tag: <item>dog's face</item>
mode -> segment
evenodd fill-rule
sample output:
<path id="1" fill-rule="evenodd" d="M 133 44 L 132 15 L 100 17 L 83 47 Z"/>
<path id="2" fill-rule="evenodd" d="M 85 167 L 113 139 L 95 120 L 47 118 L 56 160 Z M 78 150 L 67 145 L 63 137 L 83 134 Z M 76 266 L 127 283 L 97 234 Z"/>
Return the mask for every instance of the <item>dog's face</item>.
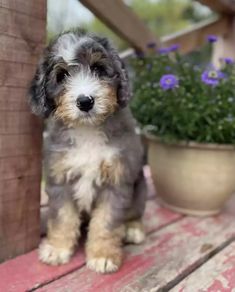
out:
<path id="1" fill-rule="evenodd" d="M 30 102 L 34 113 L 43 117 L 47 117 L 51 115 L 69 125 L 76 124 L 100 124 L 109 116 L 115 112 L 118 108 L 126 105 L 130 95 L 128 78 L 122 62 L 117 53 L 106 39 L 95 36 L 82 35 L 78 33 L 69 32 L 60 36 L 50 45 L 46 49 L 38 67 L 30 89 Z"/>

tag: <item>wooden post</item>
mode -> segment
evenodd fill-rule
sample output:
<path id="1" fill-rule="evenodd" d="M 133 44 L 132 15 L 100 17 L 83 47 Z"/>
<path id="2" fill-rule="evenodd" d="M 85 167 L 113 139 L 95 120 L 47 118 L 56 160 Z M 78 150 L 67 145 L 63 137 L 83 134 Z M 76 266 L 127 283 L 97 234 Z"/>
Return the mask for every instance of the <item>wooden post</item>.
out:
<path id="1" fill-rule="evenodd" d="M 32 0 L 2 0 L 0 3 L 0 262 L 26 252 L 36 247 L 39 241 L 40 231 L 40 191 L 41 169 L 41 125 L 37 119 L 31 115 L 27 102 L 27 89 L 29 81 L 32 77 L 39 54 L 45 41 L 46 27 L 46 0 L 30 1 Z"/>
<path id="2" fill-rule="evenodd" d="M 234 51 L 235 45 L 235 17 L 230 16 L 227 16 L 229 20 L 230 18 L 230 24 L 226 33 L 220 35 L 219 39 L 218 40 L 214 45 L 213 56 L 212 62 L 217 66 L 220 66 L 221 64 L 221 58 L 228 57 L 233 59 L 234 61 L 235 59 L 235 49 Z"/>
<path id="3" fill-rule="evenodd" d="M 224 57 L 229 57 L 235 59 L 235 53 L 234 49 L 235 43 L 235 1 L 223 0 L 199 0 L 197 1 L 207 6 L 210 8 L 220 14 L 223 15 L 223 18 L 226 18 L 228 23 L 226 31 L 224 32 L 218 29 L 217 33 L 214 33 L 219 36 L 219 40 L 214 44 L 214 49 L 213 54 L 212 61 L 216 66 L 220 66 L 221 64 L 220 59 Z"/>

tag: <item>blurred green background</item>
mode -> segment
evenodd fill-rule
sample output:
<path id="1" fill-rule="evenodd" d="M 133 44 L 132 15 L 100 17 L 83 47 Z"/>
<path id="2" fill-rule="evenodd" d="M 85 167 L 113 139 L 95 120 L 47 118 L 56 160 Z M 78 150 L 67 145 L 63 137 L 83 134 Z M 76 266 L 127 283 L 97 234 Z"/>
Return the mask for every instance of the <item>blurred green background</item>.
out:
<path id="1" fill-rule="evenodd" d="M 171 34 L 188 27 L 193 24 L 213 17 L 213 13 L 206 7 L 201 5 L 195 1 L 187 0 L 126 0 L 125 2 L 146 24 L 157 36 L 161 36 Z M 119 50 L 123 50 L 128 48 L 128 44 L 114 33 L 108 28 L 77 0 L 48 0 L 48 39 L 61 32 L 70 28 L 80 27 L 89 31 L 99 33 L 108 37 L 113 40 L 114 43 Z"/>

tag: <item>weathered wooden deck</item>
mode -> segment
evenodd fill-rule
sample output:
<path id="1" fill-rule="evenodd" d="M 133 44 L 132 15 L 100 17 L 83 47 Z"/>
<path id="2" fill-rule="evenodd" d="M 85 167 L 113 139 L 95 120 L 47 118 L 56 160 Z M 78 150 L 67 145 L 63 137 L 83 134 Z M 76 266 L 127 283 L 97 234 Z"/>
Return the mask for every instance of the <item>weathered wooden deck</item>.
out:
<path id="1" fill-rule="evenodd" d="M 235 291 L 235 197 L 230 201 L 220 215 L 209 218 L 194 218 L 174 213 L 159 206 L 152 193 L 150 184 L 150 195 L 144 219 L 148 235 L 146 242 L 140 246 L 129 245 L 125 246 L 126 258 L 121 270 L 116 273 L 108 275 L 100 275 L 86 269 L 83 247 L 80 247 L 76 255 L 69 264 L 58 267 L 51 267 L 38 262 L 36 250 L 0 265 L 0 291 L 5 292 L 39 291 L 50 292 L 82 292 L 91 291 L 99 292 L 126 291 L 130 292 L 143 291 L 185 291 L 189 292 L 200 291 L 226 292 Z"/>

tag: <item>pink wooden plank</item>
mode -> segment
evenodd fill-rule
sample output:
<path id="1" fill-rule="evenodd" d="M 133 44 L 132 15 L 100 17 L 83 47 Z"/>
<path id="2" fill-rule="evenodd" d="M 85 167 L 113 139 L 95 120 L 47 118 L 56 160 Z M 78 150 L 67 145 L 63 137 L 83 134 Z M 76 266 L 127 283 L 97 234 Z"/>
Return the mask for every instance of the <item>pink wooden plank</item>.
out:
<path id="1" fill-rule="evenodd" d="M 234 242 L 220 252 L 206 263 L 193 273 L 191 274 L 171 290 L 173 292 L 196 292 L 200 291 L 215 292 L 229 292 L 234 291 L 235 285 L 235 242 Z"/>
<path id="2" fill-rule="evenodd" d="M 39 262 L 36 251 L 33 251 L 27 254 L 8 261 L 0 265 L 0 291 L 9 292 L 24 292 L 39 286 L 42 283 L 46 283 L 51 281 L 59 277 L 80 267 L 84 264 L 84 253 L 79 253 L 74 257 L 70 263 L 62 266 L 57 267 L 53 267 L 45 265 Z"/>
<path id="3" fill-rule="evenodd" d="M 184 217 L 182 216 L 184 215 L 177 213 L 173 212 L 165 208 L 160 207 L 157 203 L 156 200 L 148 200 L 147 203 L 146 207 L 146 211 L 144 215 L 144 220 L 143 220 L 146 231 L 148 234 L 164 227 L 167 225 L 172 223 Z"/>
<path id="4" fill-rule="evenodd" d="M 140 291 L 166 291 L 173 285 L 179 281 L 179 277 L 183 277 L 189 274 L 195 268 L 199 265 L 214 251 L 225 242 L 231 239 L 235 233 L 235 219 L 230 216 L 223 215 L 213 218 L 200 219 L 187 217 L 159 231 L 151 234 L 144 245 L 136 246 L 126 246 L 126 259 L 124 264 L 121 269 L 117 273 L 109 275 L 100 275 L 93 272 L 84 267 L 50 284 L 39 289 L 40 292 L 63 292 L 67 291 L 71 292 L 84 291 L 82 292 L 94 291 L 98 292 L 131 291 L 135 292 Z"/>
<path id="5" fill-rule="evenodd" d="M 36 250 L 27 254 L 16 258 L 5 263 L 0 265 L 0 291 L 8 292 L 20 292 L 27 291 L 34 288 L 58 278 L 79 268 L 85 264 L 85 260 L 84 253 L 82 249 L 80 249 L 72 260 L 72 262 L 63 266 L 57 267 L 52 267 L 42 264 L 38 262 Z M 146 225 L 147 232 L 152 232 L 164 226 L 169 224 L 182 217 L 182 216 L 178 214 L 159 207 L 154 199 L 150 201 L 148 201 L 144 220 Z"/>

